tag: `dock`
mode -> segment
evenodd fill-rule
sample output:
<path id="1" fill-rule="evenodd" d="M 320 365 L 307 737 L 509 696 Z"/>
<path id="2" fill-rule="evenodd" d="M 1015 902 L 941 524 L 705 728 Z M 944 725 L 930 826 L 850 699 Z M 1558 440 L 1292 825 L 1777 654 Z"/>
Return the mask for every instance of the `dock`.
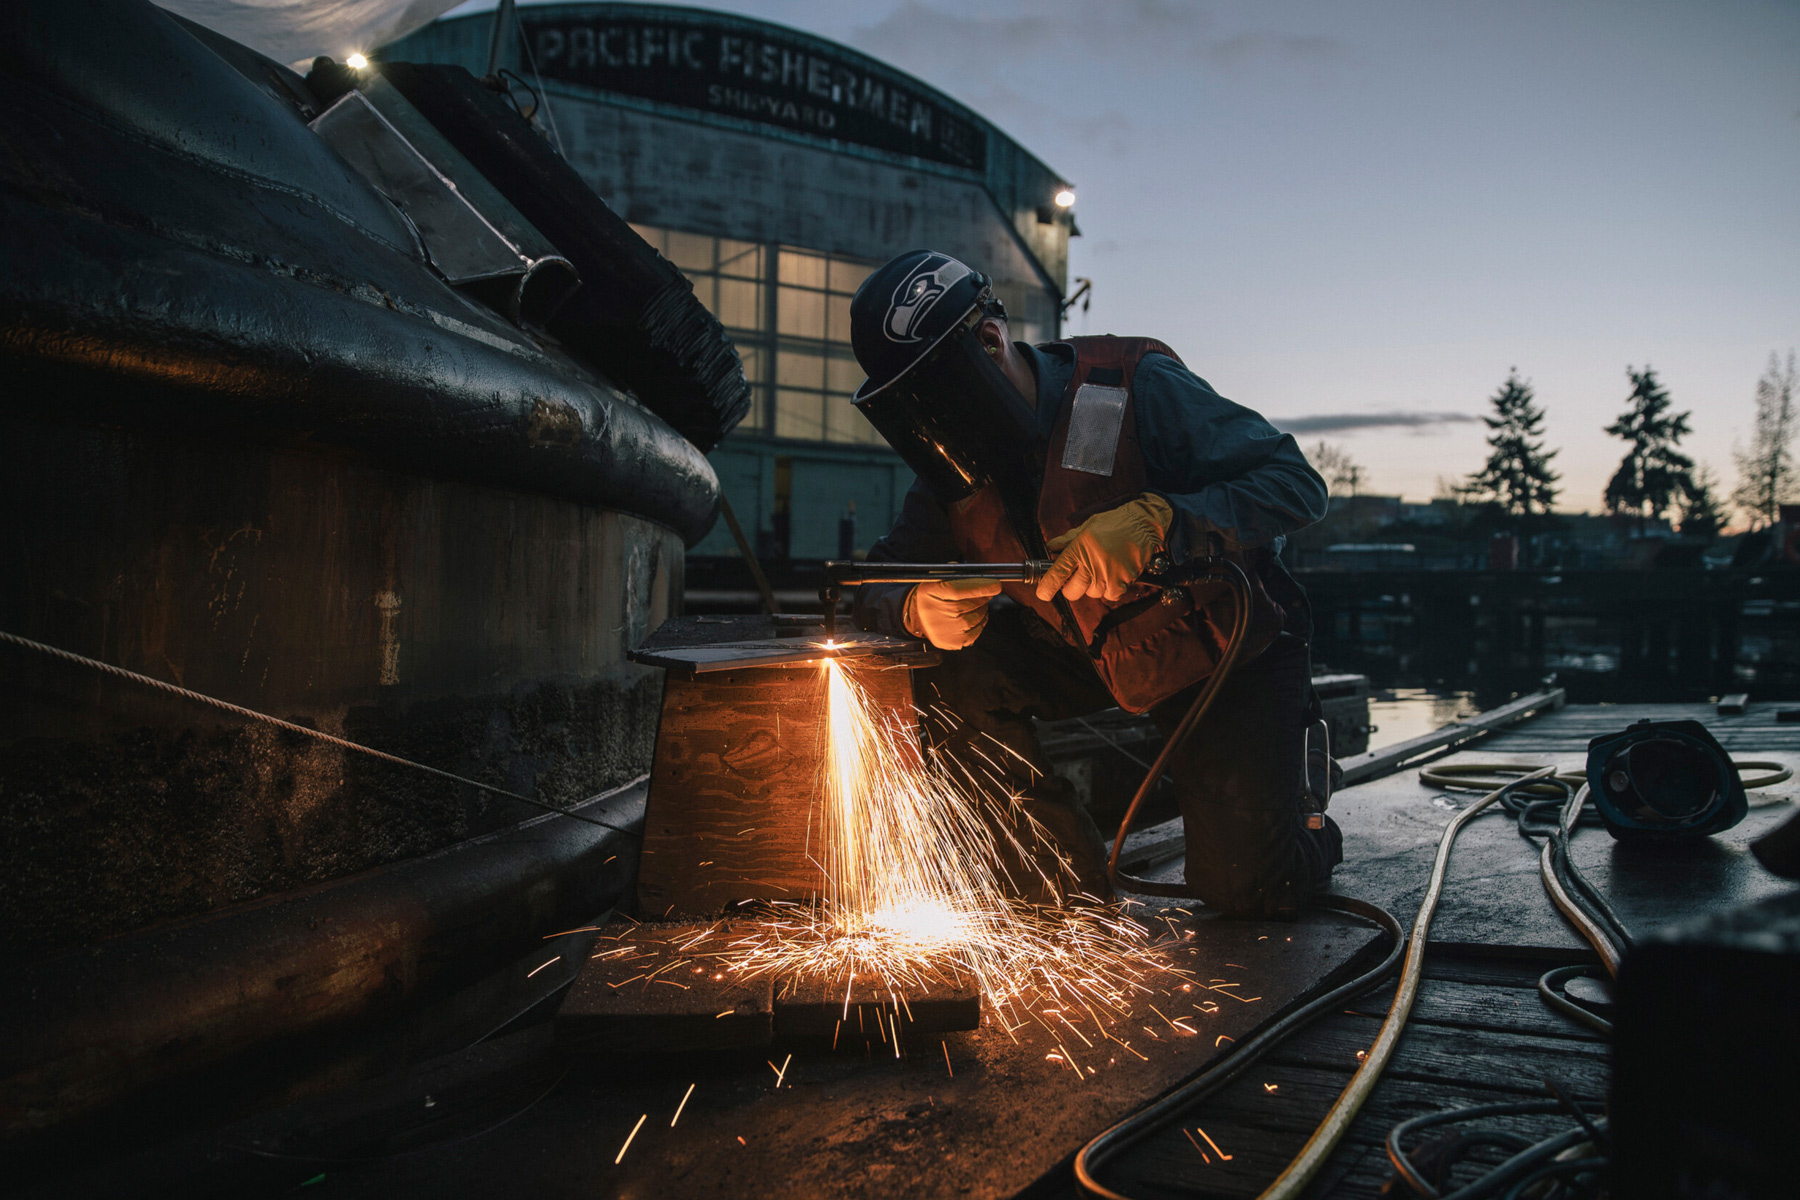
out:
<path id="1" fill-rule="evenodd" d="M 308 1193 L 335 1197 L 541 1195 L 1077 1196 L 1070 1162 L 1087 1139 L 1186 1079 L 1279 1016 L 1380 955 L 1376 931 L 1339 913 L 1310 913 L 1297 922 L 1223 922 L 1171 905 L 1156 915 L 1195 956 L 1192 975 L 1214 999 L 1191 1005 L 1199 1037 L 1169 1036 L 1173 1026 L 1128 1037 L 1143 1063 L 1095 1037 L 1086 1047 L 1058 1029 L 916 1034 L 854 1042 L 799 1036 L 761 1048 L 638 1057 L 576 1053 L 554 1033 L 555 997 L 475 1045 L 367 1084 L 301 1102 L 97 1166 L 30 1195 L 100 1195 L 145 1172 L 209 1193 L 251 1193 L 312 1181 Z M 1306 1195 L 1377 1198 L 1392 1173 L 1381 1143 L 1395 1121 L 1468 1104 L 1545 1098 L 1547 1080 L 1575 1100 L 1607 1099 L 1610 1047 L 1596 1032 L 1544 1006 L 1536 980 L 1549 968 L 1598 961 L 1544 898 L 1535 851 L 1498 807 L 1472 821 L 1457 844 L 1425 961 L 1425 983 L 1396 1055 L 1352 1128 Z M 1288 1164 L 1349 1080 L 1375 1036 L 1394 989 L 1390 981 L 1299 1032 L 1230 1084 L 1112 1162 L 1106 1184 L 1132 1197 L 1255 1197 Z M 1790 815 L 1792 784 L 1756 792 L 1741 825 L 1673 855 L 1618 843 L 1599 830 L 1578 833 L 1574 858 L 1634 931 L 1788 891 L 1747 853 L 1747 843 Z M 1380 904 L 1405 924 L 1415 915 L 1441 829 L 1472 796 L 1422 786 L 1412 763 L 1339 791 L 1330 810 L 1345 832 L 1345 856 L 1333 890 Z M 1778 703 L 1750 703 L 1740 715 L 1719 716 L 1711 705 L 1545 705 L 1430 760 L 1578 767 L 1590 738 L 1645 717 L 1702 719 L 1735 757 L 1800 766 L 1800 726 L 1777 721 Z M 566 954 L 603 952 L 610 933 L 594 931 L 556 944 Z M 1176 880 L 1183 864 L 1163 846 L 1150 876 Z"/>

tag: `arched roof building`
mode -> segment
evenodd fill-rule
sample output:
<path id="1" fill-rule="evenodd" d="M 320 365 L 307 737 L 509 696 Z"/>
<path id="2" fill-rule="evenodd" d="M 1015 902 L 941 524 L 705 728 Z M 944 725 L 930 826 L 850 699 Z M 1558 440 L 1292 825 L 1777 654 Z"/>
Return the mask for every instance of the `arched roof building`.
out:
<path id="1" fill-rule="evenodd" d="M 845 512 L 854 505 L 861 550 L 891 523 L 912 476 L 848 401 L 863 377 L 849 350 L 848 299 L 871 268 L 905 249 L 927 245 L 957 255 L 993 276 L 1021 338 L 1043 340 L 1057 336 L 1074 218 L 1054 201 L 1068 183 L 987 120 L 917 79 L 847 47 L 779 25 L 707 10 L 632 4 L 581 3 L 521 7 L 502 63 L 545 99 L 539 118 L 566 158 L 600 195 L 685 272 L 736 342 L 757 398 L 751 414 L 711 456 L 727 497 L 765 558 L 817 559 L 838 556 Z M 457 63 L 480 75 L 486 70 L 495 16 L 484 13 L 437 22 L 379 52 L 384 59 Z M 734 554 L 722 522 L 691 555 Z"/>

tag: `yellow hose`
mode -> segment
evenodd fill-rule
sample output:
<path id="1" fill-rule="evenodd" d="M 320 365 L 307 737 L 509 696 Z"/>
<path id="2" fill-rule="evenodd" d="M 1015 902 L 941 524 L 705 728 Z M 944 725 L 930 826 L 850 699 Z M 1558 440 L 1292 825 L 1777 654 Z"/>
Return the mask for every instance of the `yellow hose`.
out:
<path id="1" fill-rule="evenodd" d="M 1457 814 L 1446 827 L 1439 843 L 1428 888 L 1412 929 L 1399 986 L 1384 1023 L 1365 1060 L 1301 1151 L 1276 1180 L 1260 1195 L 1259 1200 L 1286 1200 L 1301 1194 L 1345 1134 L 1391 1058 L 1417 996 L 1423 965 L 1428 932 L 1442 891 L 1453 842 L 1463 826 L 1499 798 L 1509 780 Z M 1554 774 L 1554 766 L 1527 772 L 1523 778 L 1545 778 Z"/>

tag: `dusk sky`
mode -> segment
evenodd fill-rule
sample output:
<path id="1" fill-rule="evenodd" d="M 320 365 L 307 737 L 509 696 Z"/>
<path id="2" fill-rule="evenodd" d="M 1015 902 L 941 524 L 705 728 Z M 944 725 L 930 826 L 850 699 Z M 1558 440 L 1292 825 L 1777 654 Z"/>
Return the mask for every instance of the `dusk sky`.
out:
<path id="1" fill-rule="evenodd" d="M 1755 383 L 1772 353 L 1800 344 L 1800 4 L 1735 0 L 1685 4 L 1591 0 L 1580 3 L 1265 2 L 1018 0 L 741 0 L 728 8 L 844 42 L 919 76 L 994 121 L 1076 185 L 1082 237 L 1074 242 L 1071 274 L 1095 280 L 1091 312 L 1072 316 L 1068 332 L 1146 333 L 1167 340 L 1224 394 L 1346 449 L 1368 469 L 1364 489 L 1429 499 L 1440 477 L 1465 475 L 1483 461 L 1484 404 L 1514 365 L 1537 389 L 1564 479 L 1563 509 L 1594 511 L 1623 446 L 1601 432 L 1625 404 L 1627 365 L 1653 364 L 1695 427 L 1687 449 L 1733 484 L 1732 448 L 1749 434 Z"/>

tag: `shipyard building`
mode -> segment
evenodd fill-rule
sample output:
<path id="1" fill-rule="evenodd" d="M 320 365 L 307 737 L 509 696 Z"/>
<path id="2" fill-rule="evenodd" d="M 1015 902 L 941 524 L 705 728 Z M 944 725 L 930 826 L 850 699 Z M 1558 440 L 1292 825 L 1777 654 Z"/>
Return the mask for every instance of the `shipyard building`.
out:
<path id="1" fill-rule="evenodd" d="M 895 517 L 912 476 L 849 401 L 863 377 L 850 350 L 849 299 L 871 269 L 903 250 L 930 245 L 992 274 L 1019 338 L 1039 341 L 1057 337 L 1073 222 L 1065 180 L 978 114 L 908 75 L 849 48 L 781 26 L 699 9 L 591 3 L 520 8 L 516 33 L 505 38 L 500 63 L 546 100 L 537 119 L 564 156 L 603 199 L 684 272 L 735 341 L 756 399 L 748 416 L 710 456 L 729 503 L 765 561 L 816 560 L 865 549 Z M 384 60 L 457 63 L 480 75 L 488 64 L 495 15 L 483 13 L 438 22 L 378 52 Z M 722 521 L 690 554 L 690 566 L 736 554 Z"/>

